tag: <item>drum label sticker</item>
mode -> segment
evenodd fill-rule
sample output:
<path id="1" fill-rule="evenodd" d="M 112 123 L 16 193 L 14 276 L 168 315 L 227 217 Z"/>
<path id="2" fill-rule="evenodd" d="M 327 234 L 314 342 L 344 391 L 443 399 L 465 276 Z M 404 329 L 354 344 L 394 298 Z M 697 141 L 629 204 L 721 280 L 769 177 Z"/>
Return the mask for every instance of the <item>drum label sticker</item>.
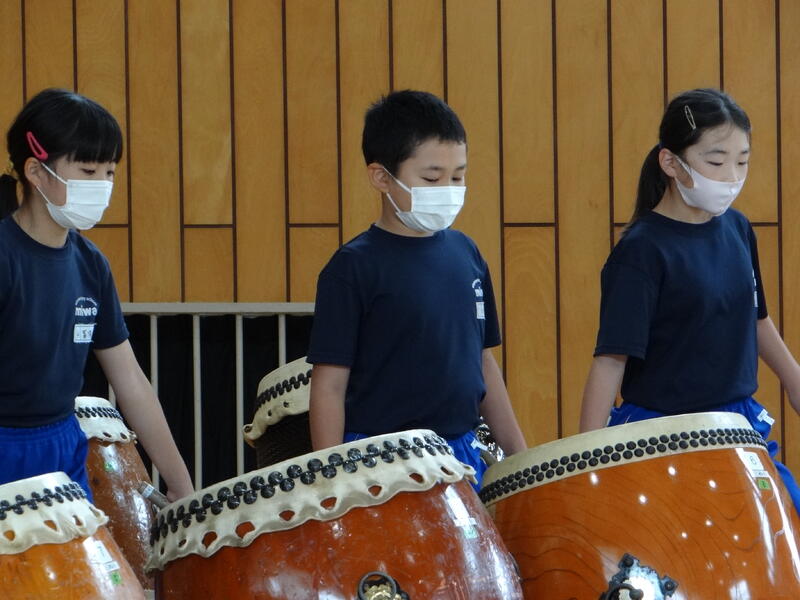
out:
<path id="1" fill-rule="evenodd" d="M 115 472 L 117 469 L 117 465 L 112 462 L 108 462 L 108 461 L 104 463 L 104 470 L 107 472 Z"/>
<path id="2" fill-rule="evenodd" d="M 86 540 L 85 544 L 92 561 L 100 564 L 105 572 L 108 573 L 110 579 L 114 585 L 118 585 L 122 583 L 122 578 L 119 565 L 114 559 L 108 551 L 105 545 L 102 541 L 91 539 Z"/>
<path id="3" fill-rule="evenodd" d="M 763 490 L 771 490 L 771 484 L 769 479 L 765 478 L 759 478 L 756 480 L 759 488 Z"/>
<path id="4" fill-rule="evenodd" d="M 757 453 L 738 448 L 737 447 L 737 452 L 748 471 L 754 479 L 765 478 L 769 479 L 769 474 L 765 469 Z"/>
<path id="5" fill-rule="evenodd" d="M 466 539 L 474 539 L 478 537 L 477 522 L 469 513 L 461 498 L 457 494 L 450 485 L 445 491 L 445 495 L 455 526 L 461 529 L 463 534 Z"/>

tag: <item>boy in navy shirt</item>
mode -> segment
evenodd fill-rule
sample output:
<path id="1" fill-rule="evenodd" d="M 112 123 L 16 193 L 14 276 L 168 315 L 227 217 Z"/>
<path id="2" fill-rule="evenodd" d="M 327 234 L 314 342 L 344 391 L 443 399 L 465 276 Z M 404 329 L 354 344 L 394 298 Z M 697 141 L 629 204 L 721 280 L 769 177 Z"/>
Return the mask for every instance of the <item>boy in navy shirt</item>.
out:
<path id="1" fill-rule="evenodd" d="M 320 274 L 308 361 L 314 364 L 310 404 L 311 436 L 315 450 L 364 437 L 417 428 L 431 429 L 448 441 L 458 459 L 475 467 L 479 481 L 485 467 L 474 432 L 482 415 L 506 455 L 527 449 L 511 406 L 502 376 L 490 349 L 501 342 L 490 273 L 474 242 L 462 233 L 449 228 L 463 204 L 467 161 L 466 132 L 450 106 L 428 92 L 404 91 L 390 94 L 371 106 L 366 116 L 362 144 L 369 182 L 383 194 L 381 216 L 370 228 L 339 249 Z"/>

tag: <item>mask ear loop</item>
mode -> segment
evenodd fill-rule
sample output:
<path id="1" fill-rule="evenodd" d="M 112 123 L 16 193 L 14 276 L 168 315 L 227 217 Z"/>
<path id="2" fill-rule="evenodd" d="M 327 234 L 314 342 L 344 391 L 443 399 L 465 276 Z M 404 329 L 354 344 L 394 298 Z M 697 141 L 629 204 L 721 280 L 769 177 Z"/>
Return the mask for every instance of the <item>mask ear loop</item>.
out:
<path id="1" fill-rule="evenodd" d="M 41 161 L 46 161 L 49 155 L 43 148 L 34 135 L 31 131 L 26 131 L 26 138 L 29 146 L 35 158 Z"/>

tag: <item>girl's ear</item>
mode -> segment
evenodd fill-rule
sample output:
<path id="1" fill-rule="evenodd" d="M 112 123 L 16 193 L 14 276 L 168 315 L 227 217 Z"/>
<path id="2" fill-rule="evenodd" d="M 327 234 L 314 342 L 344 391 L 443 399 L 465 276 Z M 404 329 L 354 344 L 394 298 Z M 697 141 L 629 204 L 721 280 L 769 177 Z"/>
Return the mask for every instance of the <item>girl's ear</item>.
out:
<path id="1" fill-rule="evenodd" d="M 367 171 L 368 179 L 372 187 L 384 194 L 389 191 L 389 181 L 390 177 L 384 167 L 378 163 L 373 162 L 367 165 Z"/>
<path id="2" fill-rule="evenodd" d="M 671 151 L 663 147 L 659 152 L 658 157 L 658 162 L 663 172 L 671 178 L 675 178 L 684 175 L 688 176 L 688 174 Z"/>
<path id="3" fill-rule="evenodd" d="M 34 157 L 28 157 L 25 162 L 23 168 L 25 178 L 35 187 L 40 187 L 44 183 L 44 179 L 46 172 L 39 160 Z"/>

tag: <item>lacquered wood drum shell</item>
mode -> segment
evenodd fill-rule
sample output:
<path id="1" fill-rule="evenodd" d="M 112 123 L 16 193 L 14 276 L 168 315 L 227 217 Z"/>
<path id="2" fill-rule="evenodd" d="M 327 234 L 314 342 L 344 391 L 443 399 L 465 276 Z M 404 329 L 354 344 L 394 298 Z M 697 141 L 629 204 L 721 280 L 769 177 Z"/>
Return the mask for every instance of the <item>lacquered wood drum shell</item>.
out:
<path id="1" fill-rule="evenodd" d="M 620 572 L 620 559 L 627 553 L 660 577 L 666 575 L 677 583 L 670 600 L 800 598 L 800 520 L 760 436 L 742 416 L 729 413 L 700 413 L 641 421 L 574 436 L 519 453 L 491 467 L 485 475 L 481 495 L 521 571 L 525 598 L 595 599 L 608 590 L 610 579 Z M 637 588 L 659 599 L 658 588 L 652 581 Z"/>
<path id="2" fill-rule="evenodd" d="M 213 486 L 161 509 L 153 537 L 152 567 L 161 569 L 159 599 L 244 597 L 260 600 L 338 598 L 356 599 L 359 582 L 366 574 L 377 571 L 388 574 L 411 599 L 440 600 L 510 600 L 522 598 L 517 571 L 490 517 L 469 483 L 473 470 L 457 461 L 444 440 L 428 430 L 417 430 L 359 440 L 288 461 Z"/>
<path id="3" fill-rule="evenodd" d="M 262 468 L 295 457 L 310 453 L 312 449 L 309 422 L 309 402 L 312 367 L 303 357 L 286 364 L 265 375 L 259 383 L 253 420 L 243 428 L 244 440 L 256 450 L 257 467 Z"/>
<path id="4" fill-rule="evenodd" d="M 145 593 L 114 540 L 103 525 L 108 520 L 102 512 L 89 503 L 82 488 L 63 473 L 53 473 L 6 484 L 0 487 L 0 597 L 19 600 L 143 600 Z"/>
<path id="5" fill-rule="evenodd" d="M 154 590 L 154 579 L 145 572 L 145 565 L 149 551 L 149 532 L 154 522 L 155 510 L 137 491 L 139 481 L 151 482 L 136 446 L 136 434 L 127 428 L 119 412 L 106 399 L 82 396 L 76 398 L 76 416 L 88 440 L 87 471 L 95 505 L 109 516 L 108 529 L 122 550 L 145 590 Z"/>

